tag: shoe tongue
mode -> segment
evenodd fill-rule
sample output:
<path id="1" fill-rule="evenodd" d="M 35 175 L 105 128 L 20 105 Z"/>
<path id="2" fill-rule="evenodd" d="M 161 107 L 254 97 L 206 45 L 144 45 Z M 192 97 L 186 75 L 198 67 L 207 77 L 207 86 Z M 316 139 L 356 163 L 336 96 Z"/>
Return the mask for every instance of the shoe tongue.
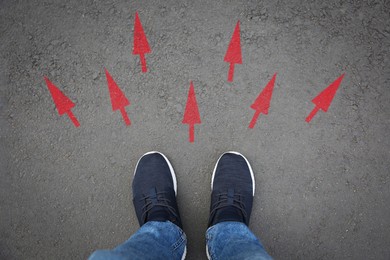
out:
<path id="1" fill-rule="evenodd" d="M 226 207 L 219 210 L 216 213 L 215 219 L 218 219 L 218 222 L 227 221 L 231 221 L 244 222 L 244 218 L 241 211 L 233 206 L 229 206 L 231 207 Z"/>
<path id="2" fill-rule="evenodd" d="M 153 205 L 148 214 L 146 217 L 147 221 L 166 221 L 168 220 L 175 223 L 175 219 L 172 219 L 172 215 L 169 211 L 167 207 L 163 206 L 157 206 L 156 204 L 160 203 L 159 202 L 157 196 L 157 192 L 156 188 L 152 188 L 149 192 L 148 194 L 150 199 L 151 199 Z"/>
<path id="3" fill-rule="evenodd" d="M 169 215 L 166 208 L 162 206 L 156 206 L 156 204 L 158 204 L 157 192 L 156 188 L 151 188 L 153 189 L 150 189 L 148 194 L 151 201 L 153 205 L 149 212 L 147 217 L 148 221 L 158 221 L 167 220 Z"/>
<path id="4" fill-rule="evenodd" d="M 234 205 L 234 197 L 235 193 L 234 189 L 228 189 L 227 197 L 226 206 L 222 208 L 216 212 L 216 217 L 214 217 L 220 221 L 234 221 L 245 222 L 244 217 L 240 209 L 236 208 Z"/>
<path id="5" fill-rule="evenodd" d="M 167 211 L 167 209 L 163 207 L 156 206 L 148 212 L 148 216 L 147 217 L 148 221 L 165 221 L 170 219 L 170 215 Z"/>

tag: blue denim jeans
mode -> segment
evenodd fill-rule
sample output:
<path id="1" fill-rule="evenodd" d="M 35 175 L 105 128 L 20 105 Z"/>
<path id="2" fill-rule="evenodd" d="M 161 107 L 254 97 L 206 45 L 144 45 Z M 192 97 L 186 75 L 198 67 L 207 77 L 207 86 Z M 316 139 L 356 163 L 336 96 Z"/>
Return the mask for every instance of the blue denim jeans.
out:
<path id="1" fill-rule="evenodd" d="M 109 260 L 136 259 L 184 259 L 186 252 L 186 237 L 183 231 L 177 226 L 169 221 L 165 222 L 150 221 L 145 224 L 132 236 L 122 244 L 111 250 L 97 250 L 88 258 L 91 260 L 98 260 L 102 259 Z M 272 259 L 266 252 L 260 242 L 245 224 L 238 222 L 221 222 L 209 228 L 206 233 L 207 253 L 210 259 Z"/>
<path id="2" fill-rule="evenodd" d="M 244 259 L 259 260 L 272 259 L 265 250 L 262 244 L 243 222 L 221 222 L 207 229 L 206 236 L 207 252 L 209 259 L 217 260 L 220 259 Z"/>

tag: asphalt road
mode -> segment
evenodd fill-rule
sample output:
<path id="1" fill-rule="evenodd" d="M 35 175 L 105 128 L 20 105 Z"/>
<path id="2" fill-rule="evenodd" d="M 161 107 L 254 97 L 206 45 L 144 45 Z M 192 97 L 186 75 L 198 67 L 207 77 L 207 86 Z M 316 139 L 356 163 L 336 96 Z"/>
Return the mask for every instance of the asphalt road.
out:
<path id="1" fill-rule="evenodd" d="M 220 154 L 228 150 L 236 150 L 247 156 L 255 171 L 256 193 L 250 227 L 261 240 L 269 253 L 276 259 L 390 259 L 390 182 L 390 68 L 389 64 L 390 34 L 390 1 L 146 1 L 37 1 L 1 0 L 0 9 L 0 259 L 85 259 L 94 249 L 111 248 L 127 238 L 139 228 L 131 200 L 132 173 L 139 157 L 152 149 L 166 153 L 176 170 L 178 181 L 178 201 L 188 242 L 188 259 L 206 259 L 204 240 L 209 210 L 211 172 Z M 149 71 L 141 74 L 140 57 L 132 55 L 134 17 L 137 10 L 153 53 L 145 55 Z M 120 112 L 112 112 L 104 69 L 108 70 L 131 103 L 126 109 L 132 124 L 126 127 Z M 320 111 L 309 124 L 304 121 L 314 106 L 311 100 L 343 73 L 344 79 L 327 113 Z M 81 124 L 77 129 L 66 115 L 59 116 L 44 80 L 44 74 L 76 104 L 72 111 Z M 242 65 L 235 65 L 234 82 L 228 83 L 227 76 L 229 66 L 223 59 L 237 20 L 241 24 Z M 181 124 L 191 80 L 194 84 L 202 123 L 195 126 L 195 143 L 188 142 L 188 125 Z M 254 128 L 249 130 L 248 125 L 254 114 L 250 106 L 275 72 L 277 76 L 268 115 L 261 114 Z"/>

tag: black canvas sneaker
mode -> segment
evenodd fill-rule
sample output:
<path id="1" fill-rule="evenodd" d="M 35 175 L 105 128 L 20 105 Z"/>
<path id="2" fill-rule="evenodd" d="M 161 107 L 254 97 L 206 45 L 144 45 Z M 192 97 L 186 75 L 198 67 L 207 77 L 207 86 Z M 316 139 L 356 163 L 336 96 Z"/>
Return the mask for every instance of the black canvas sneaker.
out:
<path id="1" fill-rule="evenodd" d="M 132 185 L 133 193 L 133 201 L 136 213 L 140 226 L 149 221 L 169 221 L 177 225 L 182 229 L 182 225 L 176 200 L 177 186 L 176 177 L 172 166 L 166 156 L 161 153 L 154 151 L 145 154 L 140 158 L 135 169 L 134 177 Z"/>
<path id="2" fill-rule="evenodd" d="M 209 221 L 208 225 L 209 227 L 221 222 L 228 221 L 234 221 L 241 222 L 247 225 L 249 224 L 250 215 L 252 210 L 253 198 L 255 190 L 255 184 L 253 171 L 247 159 L 239 153 L 231 151 L 225 153 L 218 159 L 212 176 L 211 189 L 212 189 Z"/>

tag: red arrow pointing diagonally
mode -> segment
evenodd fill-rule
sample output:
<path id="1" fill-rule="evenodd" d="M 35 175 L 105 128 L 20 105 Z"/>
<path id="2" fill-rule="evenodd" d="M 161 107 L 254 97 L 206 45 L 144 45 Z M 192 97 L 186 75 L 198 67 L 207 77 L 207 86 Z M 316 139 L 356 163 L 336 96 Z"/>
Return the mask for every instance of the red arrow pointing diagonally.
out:
<path id="1" fill-rule="evenodd" d="M 201 122 L 199 111 L 193 84 L 191 80 L 190 84 L 190 88 L 188 93 L 188 97 L 182 122 L 184 124 L 189 124 L 189 142 L 194 142 L 194 125 L 196 124 L 200 124 Z"/>
<path id="2" fill-rule="evenodd" d="M 261 113 L 266 114 L 267 116 L 270 105 L 270 103 L 272 96 L 274 86 L 276 77 L 276 72 L 261 93 L 258 96 L 254 102 L 250 107 L 256 111 L 249 125 L 249 128 L 254 128 L 255 125 L 260 114 Z"/>
<path id="3" fill-rule="evenodd" d="M 127 126 L 131 124 L 131 122 L 126 112 L 125 107 L 129 105 L 130 105 L 130 103 L 126 97 L 120 89 L 109 73 L 107 69 L 105 69 L 106 79 L 107 77 L 107 82 L 111 100 L 112 106 L 113 111 L 120 110 L 123 118 Z"/>
<path id="4" fill-rule="evenodd" d="M 345 74 L 343 74 L 338 78 L 320 93 L 311 101 L 316 105 L 315 107 L 308 116 L 305 121 L 309 123 L 319 110 L 322 109 L 326 113 L 338 89 Z"/>
<path id="5" fill-rule="evenodd" d="M 133 55 L 140 55 L 140 59 L 142 68 L 142 72 L 147 72 L 147 67 L 145 57 L 145 53 L 150 53 L 151 51 L 149 44 L 147 39 L 137 12 L 136 13 L 134 25 L 133 53 Z"/>
<path id="6" fill-rule="evenodd" d="M 228 75 L 228 81 L 231 82 L 233 81 L 234 71 L 234 67 L 235 63 L 240 64 L 242 64 L 241 44 L 240 41 L 240 21 L 237 22 L 237 23 L 233 34 L 229 45 L 224 58 L 224 61 L 231 64 L 230 65 Z"/>
<path id="7" fill-rule="evenodd" d="M 66 113 L 76 127 L 79 127 L 80 125 L 79 121 L 77 119 L 74 115 L 71 110 L 75 105 L 72 101 L 59 90 L 45 75 L 44 79 L 50 92 L 57 109 L 60 116 Z"/>

